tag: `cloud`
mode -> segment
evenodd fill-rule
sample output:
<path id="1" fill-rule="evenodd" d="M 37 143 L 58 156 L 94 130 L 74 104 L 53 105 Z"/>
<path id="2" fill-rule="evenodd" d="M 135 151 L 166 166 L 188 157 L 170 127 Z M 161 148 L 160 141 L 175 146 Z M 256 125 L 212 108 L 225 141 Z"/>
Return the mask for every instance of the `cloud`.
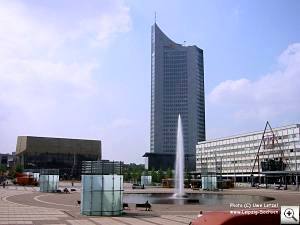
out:
<path id="1" fill-rule="evenodd" d="M 8 0 L 2 0 L 0 4 L 0 132 L 2 139 L 0 143 L 0 152 L 14 150 L 16 135 L 41 134 L 71 134 L 79 136 L 84 133 L 79 127 L 89 126 L 94 121 L 97 110 L 114 92 L 113 88 L 101 83 L 101 58 L 106 53 L 102 49 L 111 47 L 113 42 L 119 34 L 127 32 L 131 29 L 131 21 L 129 9 L 122 0 L 103 1 L 95 4 L 94 10 L 82 9 L 78 6 L 70 8 L 78 12 L 73 12 L 74 16 L 69 20 L 66 10 L 59 13 L 59 9 L 43 8 L 43 4 L 35 4 L 31 6 L 29 2 Z M 54 13 L 58 18 L 54 20 L 49 19 Z M 45 13 L 42 17 L 38 17 L 40 11 Z"/>
<path id="2" fill-rule="evenodd" d="M 114 129 L 122 128 L 126 128 L 132 125 L 133 125 L 133 121 L 129 119 L 123 118 L 118 118 L 114 120 L 113 121 L 111 127 Z"/>
<path id="3" fill-rule="evenodd" d="M 109 10 L 102 13 L 97 17 L 88 17 L 75 22 L 68 30 L 61 32 L 64 28 L 60 27 L 60 24 L 52 24 L 39 18 L 32 17 L 30 13 L 30 8 L 18 1 L 1 1 L 0 14 L 0 58 L 1 62 L 0 69 L 0 80 L 2 84 L 7 82 L 11 85 L 15 84 L 19 88 L 19 84 L 31 86 L 37 83 L 44 84 L 49 82 L 67 83 L 76 88 L 90 90 L 93 84 L 92 75 L 93 68 L 97 68 L 99 65 L 93 57 L 92 53 L 80 61 L 74 59 L 64 52 L 74 49 L 68 49 L 68 42 L 76 40 L 77 48 L 86 47 L 84 43 L 92 40 L 99 47 L 107 47 L 111 40 L 117 33 L 130 31 L 130 22 L 129 9 L 124 5 L 122 1 L 110 1 L 110 5 Z M 10 91 L 14 93 L 15 89 Z M 72 35 L 77 32 L 76 36 Z"/>
<path id="4" fill-rule="evenodd" d="M 128 32 L 131 27 L 131 20 L 129 14 L 129 8 L 123 5 L 119 4 L 114 4 L 115 7 L 113 12 L 109 11 L 104 12 L 94 18 L 86 18 L 80 22 L 80 29 L 85 35 L 89 35 L 90 43 L 93 46 L 106 46 L 110 43 L 112 38 L 113 38 L 119 33 Z M 119 3 L 121 1 L 116 1 Z"/>
<path id="5" fill-rule="evenodd" d="M 278 57 L 277 69 L 268 74 L 266 74 L 255 80 L 251 80 L 244 78 L 237 80 L 229 80 L 222 82 L 211 91 L 208 96 L 208 103 L 212 106 L 219 107 L 220 111 L 225 110 L 231 115 L 233 119 L 240 121 L 246 120 L 250 121 L 259 120 L 264 121 L 272 119 L 277 120 L 284 120 L 287 116 L 296 117 L 300 112 L 300 103 L 299 99 L 300 93 L 300 43 L 293 43 Z"/>
<path id="6" fill-rule="evenodd" d="M 58 35 L 52 28 L 44 26 L 36 21 L 30 17 L 28 10 L 24 5 L 16 1 L 5 1 L 5 0 L 0 3 L 1 7 L 0 8 L 0 50 L 0 60 L 11 59 L 22 59 L 30 57 L 35 57 L 46 56 L 50 49 L 55 49 L 58 44 L 59 44 L 60 40 Z M 46 47 L 47 51 L 43 51 Z"/>

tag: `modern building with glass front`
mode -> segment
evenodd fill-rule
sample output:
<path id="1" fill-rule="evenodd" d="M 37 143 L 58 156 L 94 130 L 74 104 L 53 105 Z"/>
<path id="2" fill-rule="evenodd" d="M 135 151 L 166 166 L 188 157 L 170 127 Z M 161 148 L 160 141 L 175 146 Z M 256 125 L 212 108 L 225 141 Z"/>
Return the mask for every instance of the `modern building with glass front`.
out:
<path id="1" fill-rule="evenodd" d="M 237 182 L 249 182 L 254 179 L 256 183 L 260 177 L 262 183 L 267 182 L 272 184 L 279 182 L 279 178 L 285 178 L 288 184 L 294 184 L 299 181 L 300 159 L 300 124 L 292 124 L 294 125 L 284 126 L 272 129 L 266 129 L 265 133 L 262 131 L 249 133 L 199 142 L 196 148 L 196 169 L 198 173 L 202 175 L 206 173 L 211 174 L 216 172 L 221 174 L 223 178 L 231 179 Z M 267 176 L 268 181 L 265 180 Z"/>
<path id="2" fill-rule="evenodd" d="M 16 153 L 18 162 L 23 166 L 25 170 L 54 169 L 59 169 L 60 177 L 67 179 L 74 177 L 79 178 L 81 174 L 82 161 L 93 161 L 101 159 L 101 140 L 95 140 L 74 139 L 66 138 L 41 137 L 27 136 L 19 136 L 17 140 Z"/>
<path id="3" fill-rule="evenodd" d="M 195 170 L 195 162 L 196 144 L 200 141 L 205 140 L 205 113 L 204 90 L 204 77 L 203 50 L 194 45 L 188 46 L 176 43 L 167 37 L 160 29 L 156 23 L 152 26 L 151 49 L 151 128 L 150 151 L 144 155 L 148 160 L 147 165 L 149 169 L 163 169 L 174 168 L 175 155 L 176 151 L 176 142 L 178 115 L 180 114 L 182 119 L 185 157 L 187 170 Z"/>

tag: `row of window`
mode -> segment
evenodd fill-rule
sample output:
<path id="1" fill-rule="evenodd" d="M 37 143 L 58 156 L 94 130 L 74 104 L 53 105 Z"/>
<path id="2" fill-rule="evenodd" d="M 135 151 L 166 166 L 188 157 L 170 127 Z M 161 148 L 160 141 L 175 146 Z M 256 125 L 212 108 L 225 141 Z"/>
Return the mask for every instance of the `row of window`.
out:
<path id="1" fill-rule="evenodd" d="M 208 143 L 203 143 L 204 147 L 214 146 L 225 145 L 234 144 L 240 142 L 247 142 L 252 141 L 261 140 L 262 136 L 263 133 L 259 133 L 257 134 L 256 134 L 240 137 L 233 138 L 215 141 Z M 275 137 L 279 138 L 277 139 L 279 140 L 284 139 L 288 139 L 299 138 L 299 128 L 297 129 L 291 129 L 275 131 Z M 265 135 L 265 137 L 273 136 L 272 133 L 268 132 Z"/>
<path id="2" fill-rule="evenodd" d="M 253 140 L 241 142 L 237 142 L 229 144 L 223 144 L 220 142 L 217 143 L 217 145 L 211 145 L 201 144 L 201 143 L 199 144 L 199 148 L 214 149 L 219 148 L 227 148 L 231 149 L 236 147 L 237 146 L 242 146 L 246 147 L 255 146 L 259 145 L 261 141 L 261 136 L 260 139 Z M 292 135 L 289 135 L 282 136 L 276 140 L 266 140 L 266 138 L 263 142 L 263 144 L 267 145 L 268 144 L 272 144 L 276 145 L 280 144 L 281 145 L 290 142 L 289 137 L 290 136 L 290 140 L 291 139 L 296 137 L 296 134 Z"/>

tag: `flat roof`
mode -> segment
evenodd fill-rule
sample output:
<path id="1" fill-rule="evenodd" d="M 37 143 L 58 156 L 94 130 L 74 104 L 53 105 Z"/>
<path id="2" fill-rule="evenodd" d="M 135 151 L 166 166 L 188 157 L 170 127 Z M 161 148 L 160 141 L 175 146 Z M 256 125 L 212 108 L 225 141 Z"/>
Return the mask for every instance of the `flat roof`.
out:
<path id="1" fill-rule="evenodd" d="M 163 153 L 157 152 L 159 153 L 155 152 L 146 152 L 142 157 L 158 156 L 176 156 L 176 152 L 172 153 Z M 195 154 L 192 154 L 186 153 L 183 155 L 188 156 L 195 156 Z"/>
<path id="2" fill-rule="evenodd" d="M 17 141 L 16 151 L 17 155 L 24 153 L 48 153 L 68 154 L 72 154 L 76 153 L 80 154 L 84 154 L 101 155 L 101 141 L 99 140 L 76 139 L 66 138 L 46 137 L 24 136 L 18 136 Z"/>
<path id="3" fill-rule="evenodd" d="M 59 137 L 55 137 L 39 136 L 17 136 L 20 137 L 32 138 L 47 139 L 52 139 L 67 140 L 73 140 L 88 141 L 100 141 L 101 143 L 101 140 L 94 139 L 90 139 L 74 138 Z"/>
<path id="4" fill-rule="evenodd" d="M 300 171 L 265 171 L 261 172 L 262 174 L 269 175 L 285 175 L 296 174 L 300 174 Z"/>
<path id="5" fill-rule="evenodd" d="M 216 138 L 204 141 L 198 142 L 197 145 L 212 142 L 217 141 L 221 141 L 223 140 L 236 138 L 248 136 L 263 133 L 263 130 L 259 130 L 261 131 L 247 132 L 249 133 L 243 133 L 235 135 L 228 136 L 224 137 Z M 276 131 L 284 129 L 295 128 L 300 128 L 300 124 L 290 124 L 292 125 L 288 125 L 279 127 L 272 128 L 273 131 Z M 267 131 L 269 131 L 268 128 Z"/>

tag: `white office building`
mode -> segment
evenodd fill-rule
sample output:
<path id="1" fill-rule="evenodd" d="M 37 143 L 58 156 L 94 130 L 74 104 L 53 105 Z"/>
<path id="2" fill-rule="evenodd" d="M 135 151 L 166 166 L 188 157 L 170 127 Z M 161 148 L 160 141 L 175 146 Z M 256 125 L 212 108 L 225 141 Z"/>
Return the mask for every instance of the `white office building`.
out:
<path id="1" fill-rule="evenodd" d="M 300 124 L 292 124 L 294 125 L 285 126 L 272 129 L 273 131 L 266 125 L 266 132 L 262 131 L 243 134 L 239 135 L 199 142 L 196 147 L 196 169 L 198 173 L 220 173 L 223 179 L 232 179 L 237 182 L 247 182 L 251 179 L 260 179 L 265 183 L 265 177 L 268 176 L 268 183 L 273 182 L 284 177 L 285 181 L 290 184 L 295 183 L 299 180 L 296 176 L 297 172 L 299 179 L 300 161 Z M 257 149 L 260 149 L 259 154 Z"/>

